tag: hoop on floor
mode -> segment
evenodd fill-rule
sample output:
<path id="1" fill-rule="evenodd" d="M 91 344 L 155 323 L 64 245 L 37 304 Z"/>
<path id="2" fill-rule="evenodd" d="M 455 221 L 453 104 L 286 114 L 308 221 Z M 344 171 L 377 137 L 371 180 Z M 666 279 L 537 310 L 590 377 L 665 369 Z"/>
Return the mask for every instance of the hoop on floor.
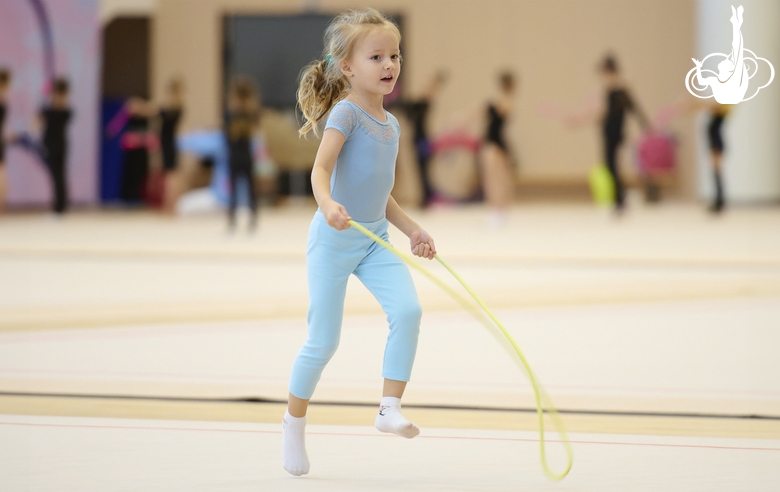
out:
<path id="1" fill-rule="evenodd" d="M 541 385 L 537 380 L 526 358 L 517 343 L 505 327 L 494 314 L 463 279 L 457 274 L 453 268 L 438 255 L 433 255 L 466 290 L 481 308 L 481 311 L 456 291 L 410 257 L 402 253 L 393 246 L 357 222 L 350 220 L 349 224 L 380 245 L 384 247 L 421 273 L 441 288 L 479 320 L 507 351 L 517 365 L 524 371 L 530 382 L 533 390 L 539 427 L 540 459 L 544 473 L 552 480 L 559 481 L 566 477 L 571 469 L 573 462 L 573 450 L 559 414 Z M 566 451 L 567 461 L 565 469 L 559 473 L 554 472 L 548 465 L 545 444 L 544 417 L 545 411 L 552 421 L 553 426 L 560 436 Z"/>

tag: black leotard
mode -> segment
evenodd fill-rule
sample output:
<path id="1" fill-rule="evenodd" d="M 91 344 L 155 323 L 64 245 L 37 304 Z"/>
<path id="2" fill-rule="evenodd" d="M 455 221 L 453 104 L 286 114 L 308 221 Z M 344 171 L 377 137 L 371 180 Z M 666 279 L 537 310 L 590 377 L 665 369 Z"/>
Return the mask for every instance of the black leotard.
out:
<path id="1" fill-rule="evenodd" d="M 252 159 L 251 142 L 253 129 L 257 122 L 258 118 L 257 112 L 250 111 L 227 112 L 225 131 L 229 148 L 230 162 L 230 166 L 238 168 L 251 167 Z"/>
<path id="2" fill-rule="evenodd" d="M 44 126 L 42 143 L 45 150 L 45 161 L 51 176 L 53 188 L 53 196 L 52 207 L 54 212 L 58 214 L 64 213 L 68 205 L 68 196 L 66 162 L 68 144 L 66 136 L 66 128 L 72 116 L 72 111 L 68 108 L 58 108 L 50 106 L 41 109 L 40 114 L 44 120 Z"/>
<path id="3" fill-rule="evenodd" d="M 41 115 L 45 121 L 42 141 L 44 146 L 49 154 L 66 154 L 67 150 L 66 127 L 72 115 L 70 108 L 57 108 L 49 106 L 41 109 Z"/>
<path id="4" fill-rule="evenodd" d="M 248 194 L 250 211 L 252 215 L 252 223 L 256 221 L 257 209 L 257 201 L 254 186 L 253 172 L 252 139 L 253 130 L 259 119 L 258 111 L 236 111 L 225 114 L 225 134 L 228 145 L 229 155 L 229 171 L 231 191 L 229 201 L 229 220 L 231 225 L 235 225 L 235 218 L 237 203 L 237 187 L 240 180 L 246 181 L 249 193 Z"/>
<path id="5" fill-rule="evenodd" d="M 609 140 L 620 142 L 623 137 L 623 125 L 626 112 L 633 111 L 645 126 L 644 117 L 637 107 L 627 91 L 622 89 L 612 89 L 607 94 L 607 107 L 603 122 L 603 129 L 605 137 Z"/>
<path id="6" fill-rule="evenodd" d="M 6 107 L 4 103 L 0 103 L 0 164 L 1 166 L 4 162 L 5 142 L 3 138 L 3 130 L 4 122 L 6 114 Z"/>
<path id="7" fill-rule="evenodd" d="M 429 100 L 425 99 L 420 99 L 403 104 L 403 108 L 412 124 L 413 130 L 413 140 L 420 170 L 420 175 L 423 188 L 423 206 L 428 205 L 433 197 L 434 191 L 430 182 L 428 169 L 431 158 L 431 153 L 427 131 L 427 120 L 431 105 Z"/>
<path id="8" fill-rule="evenodd" d="M 428 113 L 430 109 L 430 102 L 425 99 L 421 99 L 407 104 L 405 108 L 408 116 L 412 123 L 413 127 L 413 140 L 416 142 L 427 140 L 427 130 L 426 126 Z"/>
<path id="9" fill-rule="evenodd" d="M 504 139 L 503 128 L 506 120 L 505 116 L 501 115 L 497 109 L 493 104 L 488 104 L 488 124 L 485 137 L 485 141 L 496 145 L 504 151 L 508 151 L 508 147 Z"/>
<path id="10" fill-rule="evenodd" d="M 149 168 L 149 155 L 147 147 L 144 140 L 149 128 L 149 120 L 147 117 L 138 115 L 131 115 L 127 122 L 125 133 L 133 133 L 138 134 L 141 140 L 137 146 L 124 148 L 124 160 L 120 192 L 120 198 L 124 201 L 130 203 L 139 203 L 143 200 L 145 193 L 145 184 L 147 179 Z"/>
<path id="11" fill-rule="evenodd" d="M 720 107 L 711 113 L 711 116 L 707 131 L 710 150 L 717 152 L 723 152 L 725 146 L 721 132 L 723 123 L 728 113 L 729 109 L 725 107 Z"/>
<path id="12" fill-rule="evenodd" d="M 648 127 L 647 121 L 626 90 L 621 88 L 614 88 L 607 91 L 607 106 L 603 121 L 604 153 L 605 163 L 613 179 L 615 188 L 614 199 L 616 208 L 621 208 L 624 203 L 624 190 L 617 162 L 617 153 L 623 138 L 623 129 L 626 112 L 631 111 L 638 117 L 643 127 Z"/>
<path id="13" fill-rule="evenodd" d="M 162 154 L 163 166 L 165 171 L 175 170 L 177 163 L 177 148 L 175 140 L 177 127 L 182 114 L 182 109 L 162 109 L 159 114 L 162 121 L 160 132 L 160 141 Z"/>

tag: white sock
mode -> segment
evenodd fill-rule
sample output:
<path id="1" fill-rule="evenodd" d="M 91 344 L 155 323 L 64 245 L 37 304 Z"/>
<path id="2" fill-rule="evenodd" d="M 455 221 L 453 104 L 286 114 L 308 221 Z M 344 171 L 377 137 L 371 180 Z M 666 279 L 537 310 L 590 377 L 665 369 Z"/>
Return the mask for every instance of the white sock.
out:
<path id="1" fill-rule="evenodd" d="M 413 423 L 404 418 L 400 410 L 401 404 L 399 398 L 391 397 L 383 397 L 380 404 L 379 412 L 376 418 L 375 425 L 378 430 L 382 432 L 395 434 L 407 438 L 413 438 L 419 434 L 419 428 Z"/>
<path id="2" fill-rule="evenodd" d="M 303 475 L 309 473 L 309 462 L 305 447 L 305 434 L 306 416 L 298 418 L 291 416 L 287 411 L 283 419 L 282 440 L 282 460 L 283 468 L 289 473 L 295 476 Z"/>

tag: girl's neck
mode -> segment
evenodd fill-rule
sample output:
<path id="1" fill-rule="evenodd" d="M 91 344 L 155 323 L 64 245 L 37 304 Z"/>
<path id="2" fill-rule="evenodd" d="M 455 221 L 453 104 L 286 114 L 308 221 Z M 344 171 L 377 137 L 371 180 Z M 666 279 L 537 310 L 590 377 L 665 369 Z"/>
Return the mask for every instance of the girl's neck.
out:
<path id="1" fill-rule="evenodd" d="M 380 94 L 381 95 L 368 94 L 353 91 L 345 98 L 357 104 L 362 108 L 370 115 L 379 121 L 384 121 L 386 117 L 383 104 L 383 100 L 384 96 Z"/>

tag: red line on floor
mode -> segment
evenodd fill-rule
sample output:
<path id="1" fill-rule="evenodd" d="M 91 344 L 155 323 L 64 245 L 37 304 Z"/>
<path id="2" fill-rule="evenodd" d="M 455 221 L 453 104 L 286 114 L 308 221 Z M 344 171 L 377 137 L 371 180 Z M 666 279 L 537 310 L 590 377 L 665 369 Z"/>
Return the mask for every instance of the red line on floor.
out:
<path id="1" fill-rule="evenodd" d="M 30 423 L 0 422 L 0 425 L 27 427 L 45 427 L 68 428 L 143 430 L 185 431 L 206 432 L 243 433 L 270 434 L 281 434 L 281 430 L 277 431 L 244 429 L 194 428 L 181 427 L 127 426 L 110 425 Z M 647 447 L 664 447 L 702 449 L 736 450 L 753 451 L 780 451 L 780 448 L 768 447 L 754 447 L 703 445 L 663 443 L 642 443 L 572 440 L 571 444 L 608 445 L 613 445 Z M 438 439 L 523 442 L 538 442 L 539 439 L 519 438 L 459 436 L 432 436 L 420 435 L 417 439 Z M 388 438 L 394 436 L 385 434 L 348 433 L 308 432 L 309 435 L 352 437 L 373 437 Z M 546 443 L 561 443 L 561 440 L 553 440 L 547 439 Z"/>

